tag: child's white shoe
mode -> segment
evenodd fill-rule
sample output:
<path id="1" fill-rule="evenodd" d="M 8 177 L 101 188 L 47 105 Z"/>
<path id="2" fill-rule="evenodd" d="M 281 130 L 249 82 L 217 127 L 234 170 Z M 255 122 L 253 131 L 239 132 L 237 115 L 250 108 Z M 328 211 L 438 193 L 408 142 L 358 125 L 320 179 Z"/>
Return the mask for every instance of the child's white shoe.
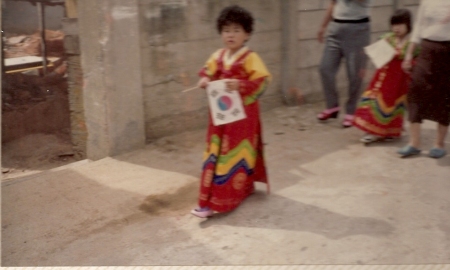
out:
<path id="1" fill-rule="evenodd" d="M 381 137 L 377 136 L 371 134 L 367 134 L 361 138 L 360 141 L 364 143 L 369 143 L 373 142 L 378 141 L 381 139 L 379 138 Z"/>
<path id="2" fill-rule="evenodd" d="M 202 218 L 206 218 L 212 216 L 214 212 L 210 208 L 206 207 L 204 208 L 196 208 L 192 210 L 191 209 L 191 214 L 192 214 L 198 217 Z"/>

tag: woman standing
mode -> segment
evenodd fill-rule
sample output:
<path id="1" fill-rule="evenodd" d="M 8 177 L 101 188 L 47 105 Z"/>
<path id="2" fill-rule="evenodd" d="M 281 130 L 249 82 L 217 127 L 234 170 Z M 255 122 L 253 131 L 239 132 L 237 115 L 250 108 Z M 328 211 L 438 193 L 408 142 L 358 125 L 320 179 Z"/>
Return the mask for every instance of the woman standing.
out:
<path id="1" fill-rule="evenodd" d="M 318 34 L 318 41 L 323 43 L 325 31 L 328 30 L 323 57 L 320 66 L 320 74 L 326 102 L 326 109 L 317 115 L 318 120 L 323 121 L 333 118 L 337 118 L 340 110 L 338 93 L 336 87 L 336 76 L 342 59 L 345 58 L 346 69 L 349 83 L 348 92 L 348 98 L 345 108 L 345 114 L 342 125 L 345 128 L 351 127 L 358 100 L 360 96 L 361 89 L 367 58 L 364 52 L 364 47 L 370 44 L 370 20 L 369 15 L 370 5 L 372 0 L 330 0 L 330 3 Z"/>
<path id="2" fill-rule="evenodd" d="M 450 121 L 450 0 L 423 0 L 419 8 L 418 17 L 413 32 L 406 56 L 402 66 L 405 71 L 409 72 L 412 67 L 413 52 L 416 46 L 420 43 L 421 51 L 414 69 L 412 69 L 412 81 L 408 95 L 408 104 L 410 127 L 410 138 L 409 143 L 397 152 L 403 157 L 420 154 L 420 125 L 424 119 L 430 120 L 438 123 L 436 140 L 433 147 L 429 152 L 428 156 L 434 158 L 440 158 L 446 155 L 445 145 L 444 141 L 447 134 Z"/>

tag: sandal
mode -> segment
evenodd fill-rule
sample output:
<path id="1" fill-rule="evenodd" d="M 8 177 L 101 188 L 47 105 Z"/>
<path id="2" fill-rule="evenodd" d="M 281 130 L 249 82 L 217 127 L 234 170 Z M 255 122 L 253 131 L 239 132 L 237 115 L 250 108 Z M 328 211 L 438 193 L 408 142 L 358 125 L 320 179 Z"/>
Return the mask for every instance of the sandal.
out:
<path id="1" fill-rule="evenodd" d="M 204 207 L 206 208 L 196 208 L 192 210 L 191 209 L 191 214 L 192 214 L 198 217 L 202 218 L 206 218 L 212 216 L 214 212 L 208 207 Z"/>
<path id="2" fill-rule="evenodd" d="M 373 134 L 367 134 L 361 138 L 360 141 L 364 143 L 370 143 L 375 142 L 380 140 L 380 137 L 372 135 Z"/>
<path id="3" fill-rule="evenodd" d="M 439 148 L 433 148 L 431 149 L 430 150 L 428 156 L 432 158 L 437 158 L 435 159 L 441 158 L 445 156 L 447 154 L 445 149 Z"/>
<path id="4" fill-rule="evenodd" d="M 421 150 L 409 145 L 406 146 L 398 150 L 397 153 L 401 155 L 402 158 L 406 157 L 420 154 L 421 152 Z"/>
<path id="5" fill-rule="evenodd" d="M 327 109 L 318 114 L 317 117 L 318 120 L 323 121 L 327 120 L 331 118 L 337 118 L 339 114 L 339 107 L 335 107 L 333 108 Z"/>
<path id="6" fill-rule="evenodd" d="M 354 116 L 352 115 L 346 114 L 344 118 L 344 122 L 343 120 L 342 125 L 344 128 L 348 128 L 353 126 L 353 122 Z"/>

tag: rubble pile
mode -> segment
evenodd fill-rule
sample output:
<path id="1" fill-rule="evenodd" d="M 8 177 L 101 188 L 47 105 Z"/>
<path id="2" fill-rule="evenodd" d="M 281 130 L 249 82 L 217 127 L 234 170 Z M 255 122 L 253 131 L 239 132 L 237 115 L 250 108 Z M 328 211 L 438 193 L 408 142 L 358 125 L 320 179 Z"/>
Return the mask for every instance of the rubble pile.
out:
<path id="1" fill-rule="evenodd" d="M 52 65 L 48 66 L 45 76 L 41 67 L 23 69 L 19 66 L 2 75 L 2 143 L 13 141 L 28 135 L 37 133 L 50 134 L 70 128 L 67 77 L 67 64 L 63 44 L 64 34 L 60 31 L 46 30 L 46 55 Z M 40 32 L 30 35 L 7 35 L 4 39 L 4 58 L 11 58 L 35 56 L 42 57 Z"/>
<path id="2" fill-rule="evenodd" d="M 4 58 L 11 58 L 27 56 L 42 56 L 41 41 L 41 37 L 39 31 L 31 35 L 22 35 L 6 37 L 4 40 Z M 64 35 L 62 31 L 45 30 L 45 39 L 47 55 L 49 57 L 62 57 L 64 54 L 64 49 L 63 45 Z"/>
<path id="3" fill-rule="evenodd" d="M 27 109 L 34 104 L 38 102 L 45 101 L 49 95 L 54 95 L 56 91 L 67 95 L 67 85 L 65 76 L 67 68 L 65 63 L 62 59 L 57 62 L 53 68 L 49 69 L 50 72 L 44 77 L 39 76 L 37 72 L 21 73 L 4 74 L 2 82 L 2 111 L 5 112 L 15 110 L 20 110 Z"/>
<path id="4" fill-rule="evenodd" d="M 47 68 L 48 72 L 46 76 L 42 76 L 42 69 L 38 69 L 21 72 L 4 74 L 2 82 L 2 112 L 12 111 L 17 109 L 22 110 L 27 109 L 37 102 L 45 101 L 46 97 L 52 94 L 56 91 L 61 92 L 67 92 L 66 79 L 65 80 L 67 68 L 65 60 L 63 43 L 64 35 L 62 31 L 45 30 L 45 40 L 47 57 L 58 57 L 59 59 L 52 66 Z M 4 58 L 13 58 L 31 56 L 42 56 L 41 46 L 41 36 L 39 32 L 29 35 L 21 35 L 7 34 L 4 40 Z"/>

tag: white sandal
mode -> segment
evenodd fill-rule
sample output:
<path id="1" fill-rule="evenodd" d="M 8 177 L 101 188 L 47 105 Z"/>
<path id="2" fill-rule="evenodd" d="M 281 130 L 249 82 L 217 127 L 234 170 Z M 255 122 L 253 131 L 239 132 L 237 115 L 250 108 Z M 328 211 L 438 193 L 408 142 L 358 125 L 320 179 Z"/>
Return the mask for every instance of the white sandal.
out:
<path id="1" fill-rule="evenodd" d="M 368 134 L 364 136 L 359 140 L 364 143 L 369 143 L 374 142 L 380 140 L 380 138 L 374 135 Z"/>
<path id="2" fill-rule="evenodd" d="M 196 216 L 201 218 L 205 218 L 209 217 L 213 215 L 214 211 L 208 208 L 196 208 L 192 210 L 191 209 L 191 214 L 195 215 Z"/>

